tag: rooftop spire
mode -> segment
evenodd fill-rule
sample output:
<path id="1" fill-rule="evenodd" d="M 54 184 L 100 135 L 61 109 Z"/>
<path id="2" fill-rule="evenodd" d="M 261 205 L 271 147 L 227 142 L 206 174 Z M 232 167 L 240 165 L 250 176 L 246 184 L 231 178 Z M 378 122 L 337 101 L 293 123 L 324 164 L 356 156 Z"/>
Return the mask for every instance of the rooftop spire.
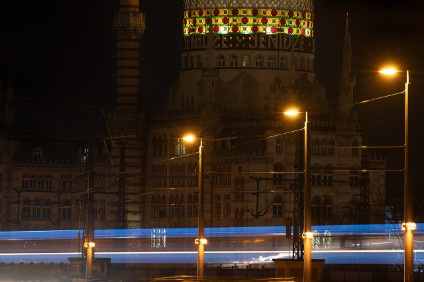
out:
<path id="1" fill-rule="evenodd" d="M 352 73 L 352 52 L 350 35 L 349 28 L 349 16 L 346 12 L 346 29 L 345 33 L 344 42 L 342 64 L 341 74 L 340 81 L 339 90 L 338 113 L 338 117 L 342 120 L 347 120 L 353 117 L 353 88 L 355 84 L 356 80 Z"/>

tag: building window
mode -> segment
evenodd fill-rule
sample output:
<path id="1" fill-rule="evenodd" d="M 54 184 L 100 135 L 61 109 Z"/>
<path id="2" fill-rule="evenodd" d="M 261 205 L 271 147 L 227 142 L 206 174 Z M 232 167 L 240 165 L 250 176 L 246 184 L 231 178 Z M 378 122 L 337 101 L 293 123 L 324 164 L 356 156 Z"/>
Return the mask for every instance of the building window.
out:
<path id="1" fill-rule="evenodd" d="M 283 185 L 283 165 L 280 163 L 276 163 L 274 166 L 273 183 L 275 185 Z"/>
<path id="2" fill-rule="evenodd" d="M 319 217 L 321 216 L 322 204 L 321 197 L 319 196 L 315 196 L 312 198 L 311 205 L 311 215 L 314 217 Z"/>
<path id="3" fill-rule="evenodd" d="M 185 155 L 186 153 L 186 146 L 184 141 L 179 138 L 175 138 L 174 145 L 174 156 L 178 156 Z"/>
<path id="4" fill-rule="evenodd" d="M 29 179 L 27 174 L 23 174 L 22 179 L 22 190 L 29 190 Z"/>
<path id="5" fill-rule="evenodd" d="M 188 68 L 193 68 L 194 66 L 194 57 L 193 56 L 189 56 L 188 64 Z"/>
<path id="6" fill-rule="evenodd" d="M 267 67 L 270 68 L 274 68 L 275 66 L 275 57 L 273 56 L 269 56 L 267 59 Z"/>
<path id="7" fill-rule="evenodd" d="M 230 66 L 233 67 L 237 67 L 238 65 L 238 60 L 237 56 L 233 54 L 233 55 L 230 56 Z"/>
<path id="8" fill-rule="evenodd" d="M 189 163 L 188 168 L 188 176 L 187 180 L 188 182 L 188 186 L 197 186 L 198 184 L 198 177 L 197 170 L 198 168 L 197 163 Z"/>
<path id="9" fill-rule="evenodd" d="M 187 207 L 187 215 L 188 217 L 192 217 L 193 215 L 194 206 L 193 203 L 193 198 L 191 194 L 189 196 L 188 194 Z"/>
<path id="10" fill-rule="evenodd" d="M 331 197 L 327 196 L 324 197 L 323 207 L 322 212 L 323 210 L 323 215 L 326 217 L 331 217 L 333 214 L 333 208 L 334 204 L 333 203 L 333 199 Z"/>
<path id="11" fill-rule="evenodd" d="M 235 188 L 235 192 L 234 194 L 235 200 L 243 200 L 244 198 L 244 188 L 245 182 L 244 177 L 240 176 L 237 176 L 234 183 Z"/>
<path id="12" fill-rule="evenodd" d="M 174 195 L 170 195 L 169 200 L 169 209 L 168 207 L 169 213 L 169 217 L 175 217 L 176 201 L 178 199 L 174 198 Z"/>
<path id="13" fill-rule="evenodd" d="M 326 166 L 322 172 L 323 172 L 322 175 L 323 182 L 322 185 L 325 186 L 333 186 L 333 171 L 331 167 L 330 166 Z"/>
<path id="14" fill-rule="evenodd" d="M 261 55 L 257 55 L 255 58 L 255 63 L 256 67 L 263 67 L 263 65 L 264 57 Z"/>
<path id="15" fill-rule="evenodd" d="M 358 156 L 359 154 L 359 144 L 358 140 L 354 139 L 356 140 L 353 140 L 352 145 L 352 156 Z"/>
<path id="16" fill-rule="evenodd" d="M 218 66 L 221 67 L 225 67 L 225 57 L 223 55 L 219 55 L 218 58 Z"/>
<path id="17" fill-rule="evenodd" d="M 72 188 L 72 175 L 62 175 L 61 180 L 61 191 L 64 192 L 71 192 Z"/>
<path id="18" fill-rule="evenodd" d="M 184 218 L 185 212 L 185 198 L 183 194 L 180 194 L 178 198 L 177 209 L 177 217 L 182 218 Z"/>
<path id="19" fill-rule="evenodd" d="M 197 55 L 197 67 L 200 68 L 204 67 L 203 59 L 201 55 Z"/>
<path id="20" fill-rule="evenodd" d="M 22 218 L 25 219 L 29 219 L 31 216 L 31 206 L 30 208 L 31 201 L 29 200 L 25 200 L 23 201 L 22 214 Z"/>
<path id="21" fill-rule="evenodd" d="M 329 146 L 328 149 L 328 154 L 330 155 L 334 155 L 335 153 L 334 149 L 335 145 L 335 140 L 331 138 L 329 141 L 328 146 Z"/>
<path id="22" fill-rule="evenodd" d="M 299 63 L 299 70 L 304 70 L 306 69 L 305 62 L 305 58 L 301 57 L 303 58 L 300 58 Z"/>
<path id="23" fill-rule="evenodd" d="M 273 216 L 282 216 L 283 214 L 283 203 L 281 195 L 278 194 L 274 196 L 273 205 Z"/>
<path id="24" fill-rule="evenodd" d="M 349 178 L 350 186 L 353 187 L 358 187 L 360 182 L 359 168 L 353 168 L 356 170 L 351 170 L 350 173 L 350 180 Z"/>
<path id="25" fill-rule="evenodd" d="M 71 219 L 72 217 L 72 205 L 70 200 L 64 200 L 61 202 L 60 209 L 60 215 L 59 215 L 61 219 Z"/>
<path id="26" fill-rule="evenodd" d="M 34 162 L 40 162 L 42 160 L 43 156 L 43 152 L 41 148 L 34 148 L 32 152 L 32 158 Z"/>
<path id="27" fill-rule="evenodd" d="M 224 212 L 224 216 L 226 217 L 230 217 L 231 215 L 231 194 L 225 194 L 224 197 L 225 207 Z"/>
<path id="28" fill-rule="evenodd" d="M 212 169 L 214 172 L 212 179 L 214 185 L 230 185 L 231 183 L 231 167 L 228 165 L 213 165 Z"/>
<path id="29" fill-rule="evenodd" d="M 276 141 L 276 153 L 279 154 L 283 154 L 283 139 L 281 138 L 277 138 Z"/>
<path id="30" fill-rule="evenodd" d="M 250 56 L 248 55 L 243 55 L 242 60 L 242 66 L 245 67 L 249 67 L 250 65 Z"/>
<path id="31" fill-rule="evenodd" d="M 287 68 L 287 57 L 285 56 L 281 56 L 279 59 L 279 68 Z"/>
<path id="32" fill-rule="evenodd" d="M 222 208 L 221 195 L 217 194 L 219 195 L 214 195 L 214 204 L 215 208 L 214 211 L 214 215 L 217 217 L 221 217 L 222 212 Z"/>

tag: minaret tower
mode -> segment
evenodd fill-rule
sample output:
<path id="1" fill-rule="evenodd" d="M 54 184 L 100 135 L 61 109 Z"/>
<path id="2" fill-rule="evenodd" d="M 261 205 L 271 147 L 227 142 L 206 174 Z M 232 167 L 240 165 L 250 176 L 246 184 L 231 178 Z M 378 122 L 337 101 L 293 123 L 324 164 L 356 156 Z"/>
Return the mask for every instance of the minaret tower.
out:
<path id="1" fill-rule="evenodd" d="M 140 107 L 140 70 L 139 66 L 140 58 L 140 49 L 141 39 L 145 26 L 143 14 L 139 10 L 139 0 L 120 0 L 120 9 L 115 18 L 116 44 L 116 71 L 117 75 L 116 80 L 117 85 L 116 96 L 116 107 L 118 111 L 124 110 L 137 111 Z"/>
<path id="2" fill-rule="evenodd" d="M 352 74 L 352 66 L 351 68 L 352 54 L 351 43 L 349 29 L 349 24 L 348 13 L 346 16 L 346 29 L 344 41 L 343 56 L 341 75 L 339 88 L 338 109 L 338 119 L 344 121 L 352 119 L 353 115 L 353 89 L 356 82 L 356 78 Z"/>
<path id="3" fill-rule="evenodd" d="M 144 15 L 140 11 L 139 0 L 120 0 L 119 10 L 115 17 L 116 45 L 116 107 L 109 117 L 110 127 L 112 134 L 111 138 L 112 146 L 112 161 L 117 177 L 118 205 L 117 209 L 116 226 L 122 228 L 129 228 L 140 227 L 142 219 L 142 211 L 140 199 L 142 180 L 141 173 L 143 169 L 142 158 L 143 160 L 142 147 L 143 121 L 141 109 L 140 82 L 140 52 L 141 40 L 145 27 Z M 131 201 L 131 205 L 126 204 Z"/>

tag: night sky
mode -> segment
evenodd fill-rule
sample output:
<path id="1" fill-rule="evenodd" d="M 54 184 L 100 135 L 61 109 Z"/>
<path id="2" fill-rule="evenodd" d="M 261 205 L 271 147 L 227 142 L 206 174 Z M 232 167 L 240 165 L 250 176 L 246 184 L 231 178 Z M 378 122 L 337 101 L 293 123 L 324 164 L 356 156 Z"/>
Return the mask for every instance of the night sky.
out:
<path id="1" fill-rule="evenodd" d="M 113 16 L 119 4 L 118 0 L 98 0 L 76 1 L 56 0 L 30 1 L 0 0 L 0 59 L 2 72 L 13 69 L 16 83 L 15 87 L 20 109 L 20 124 L 25 128 L 42 128 L 47 121 L 65 129 L 80 122 L 75 116 L 77 106 L 94 105 L 110 109 L 115 91 Z M 348 12 L 353 54 L 353 72 L 356 76 L 355 101 L 373 98 L 404 90 L 405 76 L 390 80 L 381 78 L 376 72 L 383 63 L 390 62 L 410 71 L 410 144 L 413 157 L 412 171 L 416 192 L 422 194 L 418 176 L 424 172 L 423 167 L 424 149 L 421 141 L 423 136 L 424 100 L 424 1 L 403 0 L 393 4 L 388 1 L 342 0 L 315 0 L 316 75 L 326 88 L 329 101 L 334 104 L 340 74 L 341 60 L 346 14 Z M 145 14 L 147 27 L 142 42 L 142 90 L 145 109 L 155 111 L 166 99 L 168 87 L 176 78 L 178 74 L 181 28 L 181 0 L 140 0 L 141 8 Z M 355 107 L 363 119 L 367 119 L 367 129 L 370 134 L 369 144 L 403 145 L 403 94 L 395 97 Z M 403 153 L 390 152 L 390 165 L 398 166 Z M 393 197 L 402 196 L 401 183 L 393 183 Z"/>

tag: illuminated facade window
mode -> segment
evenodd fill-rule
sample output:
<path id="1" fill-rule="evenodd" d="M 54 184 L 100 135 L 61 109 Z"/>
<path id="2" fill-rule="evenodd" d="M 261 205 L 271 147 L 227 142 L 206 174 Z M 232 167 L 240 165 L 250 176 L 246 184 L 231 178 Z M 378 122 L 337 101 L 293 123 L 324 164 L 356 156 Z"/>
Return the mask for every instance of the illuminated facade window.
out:
<path id="1" fill-rule="evenodd" d="M 242 60 L 242 66 L 245 67 L 249 67 L 250 65 L 250 56 L 248 55 L 243 55 Z"/>

